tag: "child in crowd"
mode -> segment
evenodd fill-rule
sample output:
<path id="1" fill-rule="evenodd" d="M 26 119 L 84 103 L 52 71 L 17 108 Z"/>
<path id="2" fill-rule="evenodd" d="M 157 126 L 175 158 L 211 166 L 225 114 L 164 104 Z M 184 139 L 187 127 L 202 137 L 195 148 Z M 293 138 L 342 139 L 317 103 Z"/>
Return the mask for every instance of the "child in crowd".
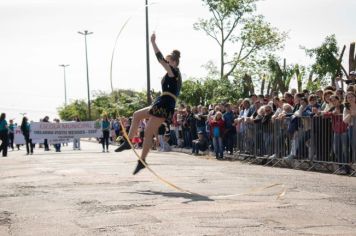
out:
<path id="1" fill-rule="evenodd" d="M 210 133 L 212 137 L 215 155 L 216 155 L 216 159 L 221 160 L 223 159 L 223 152 L 224 152 L 222 139 L 224 132 L 224 128 L 225 124 L 223 119 L 222 118 L 222 113 L 219 111 L 217 111 L 214 117 L 209 121 L 211 131 Z"/>
<path id="2" fill-rule="evenodd" d="M 208 149 L 209 143 L 206 137 L 205 136 L 203 131 L 199 131 L 198 134 L 198 139 L 193 140 L 192 150 L 192 154 L 197 155 L 199 154 L 199 151 L 204 152 L 206 152 Z"/>

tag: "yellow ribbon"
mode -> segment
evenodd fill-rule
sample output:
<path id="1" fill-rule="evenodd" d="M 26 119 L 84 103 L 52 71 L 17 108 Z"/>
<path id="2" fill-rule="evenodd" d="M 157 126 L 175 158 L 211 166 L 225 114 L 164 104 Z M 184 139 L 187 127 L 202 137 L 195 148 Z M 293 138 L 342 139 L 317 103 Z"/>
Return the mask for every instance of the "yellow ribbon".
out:
<path id="1" fill-rule="evenodd" d="M 135 14 L 137 14 L 137 12 L 143 8 L 156 4 L 157 3 L 152 3 L 145 5 L 136 9 L 136 10 L 133 14 L 128 17 L 120 29 L 119 32 L 116 37 L 113 50 L 112 52 L 110 68 L 110 83 L 112 92 L 114 91 L 113 84 L 112 76 L 113 66 L 115 52 L 117 48 L 117 44 L 120 37 L 124 29 L 128 23 Z"/>
<path id="2" fill-rule="evenodd" d="M 142 160 L 140 156 L 136 151 L 134 147 L 129 138 L 118 112 L 119 122 L 123 132 L 125 138 L 128 142 L 131 148 L 140 162 L 159 180 L 170 187 L 179 192 L 187 193 L 187 194 L 199 196 L 203 196 L 210 199 L 216 199 L 216 200 L 224 198 L 230 198 L 238 196 L 245 195 L 258 192 L 261 192 L 267 189 L 272 188 L 278 186 L 283 186 L 283 190 L 277 197 L 278 200 L 286 194 L 286 190 L 283 184 L 274 184 L 266 186 L 261 188 L 253 189 L 244 193 L 235 194 L 229 195 L 205 196 L 182 188 L 165 179 L 159 175 L 148 166 L 146 162 Z M 110 70 L 110 81 L 112 93 L 114 90 L 112 80 L 112 74 L 114 58 L 118 40 L 124 29 L 130 20 L 135 14 L 131 14 L 124 23 L 116 37 L 114 47 L 112 52 Z M 151 3 L 137 9 L 136 12 L 142 8 L 155 4 L 156 3 Z"/>

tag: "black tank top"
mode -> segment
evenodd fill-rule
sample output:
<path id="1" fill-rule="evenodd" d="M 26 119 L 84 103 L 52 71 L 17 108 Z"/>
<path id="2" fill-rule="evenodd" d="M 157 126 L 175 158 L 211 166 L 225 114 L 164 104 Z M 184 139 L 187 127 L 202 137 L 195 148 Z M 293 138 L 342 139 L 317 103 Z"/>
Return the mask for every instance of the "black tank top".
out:
<path id="1" fill-rule="evenodd" d="M 170 66 L 172 71 L 174 75 L 174 77 L 169 77 L 168 73 L 166 73 L 161 82 L 162 86 L 162 92 L 169 92 L 175 95 L 175 96 L 179 96 L 182 82 L 181 75 L 179 69 L 180 68 L 174 68 L 171 66 Z"/>

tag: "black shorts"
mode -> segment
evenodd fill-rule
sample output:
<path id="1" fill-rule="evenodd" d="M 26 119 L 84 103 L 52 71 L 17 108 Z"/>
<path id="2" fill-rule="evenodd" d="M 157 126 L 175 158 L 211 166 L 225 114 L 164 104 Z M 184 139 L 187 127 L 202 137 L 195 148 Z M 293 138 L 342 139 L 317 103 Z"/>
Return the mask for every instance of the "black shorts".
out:
<path id="1" fill-rule="evenodd" d="M 176 104 L 175 99 L 167 95 L 163 95 L 165 96 L 161 96 L 156 99 L 149 111 L 149 114 L 155 116 L 155 117 L 166 118 L 167 120 L 171 120 L 173 116 Z"/>

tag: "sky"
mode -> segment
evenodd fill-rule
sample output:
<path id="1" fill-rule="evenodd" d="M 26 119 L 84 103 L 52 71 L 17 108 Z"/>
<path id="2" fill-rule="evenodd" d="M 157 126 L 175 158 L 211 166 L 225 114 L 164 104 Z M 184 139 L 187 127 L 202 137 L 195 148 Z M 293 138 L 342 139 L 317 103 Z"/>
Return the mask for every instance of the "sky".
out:
<path id="1" fill-rule="evenodd" d="M 1 82 L 0 103 L 0 112 L 5 112 L 8 119 L 14 118 L 19 123 L 24 112 L 34 122 L 48 114 L 51 120 L 58 117 L 57 108 L 64 105 L 64 78 L 63 69 L 59 64 L 70 64 L 66 69 L 67 91 L 68 102 L 78 99 L 87 99 L 87 85 L 84 37 L 77 32 L 87 30 L 94 33 L 87 36 L 90 90 L 92 96 L 98 91 L 110 92 L 110 63 L 116 37 L 126 20 L 130 19 L 120 35 L 115 52 L 113 68 L 113 85 L 115 89 L 133 89 L 141 92 L 146 89 L 145 0 L 0 0 L 0 78 Z M 267 21 L 282 31 L 288 32 L 289 37 L 285 44 L 285 48 L 277 54 L 282 58 L 287 58 L 287 63 L 307 65 L 311 62 L 300 48 L 300 44 L 309 48 L 319 46 L 327 35 L 335 34 L 341 48 L 345 43 L 347 47 L 346 56 L 350 42 L 356 41 L 356 13 L 356 1 L 352 0 L 265 0 L 258 3 L 257 12 L 264 15 Z M 157 34 L 157 43 L 164 55 L 175 49 L 181 50 L 181 62 L 180 67 L 184 79 L 191 77 L 202 77 L 207 74 L 202 66 L 210 60 L 219 64 L 219 46 L 203 32 L 194 30 L 193 25 L 200 18 L 209 18 L 210 14 L 201 0 L 157 0 L 149 8 L 149 30 Z M 164 72 L 154 57 L 152 47 L 150 50 L 151 88 L 160 91 L 160 80 Z M 347 57 L 343 63 L 347 68 Z"/>

